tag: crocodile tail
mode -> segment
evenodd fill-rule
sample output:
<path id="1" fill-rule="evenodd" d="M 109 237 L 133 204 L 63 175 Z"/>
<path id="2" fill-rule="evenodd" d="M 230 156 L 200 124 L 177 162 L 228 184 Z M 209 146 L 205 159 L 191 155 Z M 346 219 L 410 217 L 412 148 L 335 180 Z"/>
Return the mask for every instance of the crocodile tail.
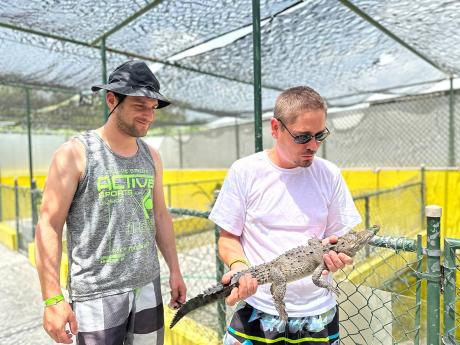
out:
<path id="1" fill-rule="evenodd" d="M 230 284 L 225 286 L 221 284 L 216 285 L 218 286 L 209 289 L 204 293 L 200 294 L 193 298 L 189 300 L 179 308 L 172 320 L 170 325 L 170 329 L 181 319 L 187 314 L 192 311 L 198 308 L 202 307 L 227 296 L 230 295 L 232 289 L 237 284 Z"/>

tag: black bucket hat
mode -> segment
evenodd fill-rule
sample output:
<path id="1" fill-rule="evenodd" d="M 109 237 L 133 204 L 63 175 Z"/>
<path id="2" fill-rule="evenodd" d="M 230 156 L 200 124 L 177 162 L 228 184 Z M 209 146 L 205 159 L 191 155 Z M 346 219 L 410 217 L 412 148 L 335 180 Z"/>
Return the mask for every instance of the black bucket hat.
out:
<path id="1" fill-rule="evenodd" d="M 107 84 L 91 86 L 91 90 L 94 92 L 102 89 L 124 95 L 129 96 L 143 96 L 158 100 L 158 108 L 162 108 L 169 105 L 171 103 L 164 96 L 160 94 L 160 85 L 157 79 L 145 62 L 141 61 L 131 60 L 120 65 L 111 73 Z"/>

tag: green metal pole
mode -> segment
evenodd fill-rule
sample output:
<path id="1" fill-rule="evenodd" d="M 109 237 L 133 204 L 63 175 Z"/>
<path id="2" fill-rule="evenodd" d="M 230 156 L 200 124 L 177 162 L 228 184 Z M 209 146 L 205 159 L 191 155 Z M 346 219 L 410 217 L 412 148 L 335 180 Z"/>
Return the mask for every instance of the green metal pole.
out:
<path id="1" fill-rule="evenodd" d="M 107 83 L 107 71 L 106 50 L 106 41 L 104 36 L 101 40 L 101 52 L 102 72 L 102 81 L 104 84 Z M 102 92 L 102 100 L 104 117 L 105 123 L 108 119 L 108 117 L 109 111 L 108 106 L 106 102 L 105 96 L 106 92 Z"/>
<path id="2" fill-rule="evenodd" d="M 35 226 L 38 222 L 38 218 L 37 201 L 37 190 L 35 178 L 33 181 L 32 179 L 31 190 L 32 210 L 32 238 L 35 239 Z"/>
<path id="3" fill-rule="evenodd" d="M 30 93 L 30 89 L 26 88 L 25 87 L 26 101 L 27 120 L 28 136 L 28 146 L 29 168 L 29 180 L 30 186 L 32 186 L 33 174 L 33 169 L 32 152 L 32 148 L 31 127 L 31 104 Z"/>
<path id="4" fill-rule="evenodd" d="M 222 338 L 226 331 L 226 307 L 224 299 L 220 299 L 217 303 L 218 330 L 218 334 L 219 338 Z M 216 273 L 216 281 L 220 282 L 224 273 L 224 265 L 218 254 L 218 240 L 220 235 L 220 231 L 219 227 L 215 224 L 215 241 Z"/>
<path id="5" fill-rule="evenodd" d="M 217 313 L 218 323 L 217 332 L 219 338 L 223 338 L 226 331 L 226 305 L 224 299 L 219 299 L 217 302 Z M 214 230 L 215 228 L 215 251 L 216 273 L 216 281 L 220 282 L 224 274 L 224 264 L 219 255 L 218 244 L 219 239 L 220 235 L 220 229 L 218 225 L 215 225 Z M 213 201 L 211 208 L 213 207 L 218 197 L 220 189 L 214 190 Z"/>
<path id="6" fill-rule="evenodd" d="M 415 330 L 414 345 L 420 345 L 420 339 L 421 317 L 421 282 L 422 278 L 417 275 L 416 280 L 416 299 L 415 322 Z M 422 241 L 422 236 L 418 234 L 417 239 L 417 258 L 416 269 L 417 273 L 422 273 L 423 252 Z"/>
<path id="7" fill-rule="evenodd" d="M 426 170 L 424 165 L 422 165 L 420 171 L 421 176 L 420 197 L 421 207 L 421 229 L 424 229 L 426 225 L 425 205 L 426 203 Z"/>
<path id="8" fill-rule="evenodd" d="M 260 21 L 260 0 L 252 0 L 253 28 L 253 58 L 254 80 L 254 114 L 255 136 L 255 151 L 258 152 L 263 150 L 262 130 L 262 106 L 261 83 L 261 44 Z"/>
<path id="9" fill-rule="evenodd" d="M 441 207 L 434 205 L 426 206 L 427 224 L 427 247 L 426 251 L 427 255 L 427 323 L 427 345 L 440 345 L 440 311 L 441 278 L 440 260 L 441 252 L 440 247 L 441 217 L 442 211 Z"/>
<path id="10" fill-rule="evenodd" d="M 239 159 L 240 157 L 240 140 L 239 129 L 238 116 L 235 116 L 235 140 L 236 146 L 235 144 L 236 155 L 236 159 Z"/>
<path id="11" fill-rule="evenodd" d="M 169 183 L 167 186 L 168 203 L 168 207 L 172 207 L 172 195 L 171 186 Z"/>
<path id="12" fill-rule="evenodd" d="M 369 197 L 365 197 L 365 229 L 369 229 L 370 227 L 370 218 L 369 201 Z M 370 250 L 369 245 L 366 245 L 365 250 L 365 256 L 368 257 L 370 253 Z"/>
<path id="13" fill-rule="evenodd" d="M 460 249 L 460 240 L 456 239 L 446 239 L 444 246 L 444 327 L 443 338 L 444 344 L 456 344 L 455 336 L 456 328 L 455 320 L 456 316 L 456 269 L 457 271 L 456 262 L 456 249 Z"/>
<path id="14" fill-rule="evenodd" d="M 455 155 L 455 127 L 454 104 L 454 100 L 453 79 L 451 75 L 450 80 L 449 105 L 449 165 L 450 167 L 454 167 L 456 162 Z"/>
<path id="15" fill-rule="evenodd" d="M 180 127 L 178 130 L 179 152 L 179 165 L 180 169 L 183 169 L 184 166 L 183 161 L 183 146 L 182 133 Z"/>
<path id="16" fill-rule="evenodd" d="M 25 87 L 26 98 L 27 116 L 28 140 L 28 145 L 29 167 L 30 193 L 31 210 L 32 222 L 32 238 L 34 238 L 35 230 L 34 231 L 35 222 L 38 218 L 35 206 L 35 196 L 34 192 L 36 188 L 33 173 L 33 161 L 32 148 L 31 125 L 31 106 L 30 89 Z"/>
<path id="17" fill-rule="evenodd" d="M 14 183 L 15 207 L 15 215 L 16 235 L 18 247 L 18 251 L 20 248 L 21 242 L 21 238 L 19 220 L 20 215 L 19 204 L 19 197 L 18 182 L 17 178 L 15 178 Z"/>

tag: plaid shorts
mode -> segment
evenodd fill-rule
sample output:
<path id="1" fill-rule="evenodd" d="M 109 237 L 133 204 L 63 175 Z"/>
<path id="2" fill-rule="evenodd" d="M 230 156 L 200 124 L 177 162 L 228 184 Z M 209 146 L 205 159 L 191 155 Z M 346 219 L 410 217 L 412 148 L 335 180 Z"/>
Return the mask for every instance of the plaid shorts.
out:
<path id="1" fill-rule="evenodd" d="M 164 318 L 159 276 L 155 281 L 140 288 L 124 293 L 99 298 L 81 302 L 73 302 L 72 307 L 75 313 L 78 325 L 77 345 L 88 345 L 164 345 Z"/>
<path id="2" fill-rule="evenodd" d="M 278 315 L 270 315 L 254 308 L 248 304 L 243 302 L 238 305 L 231 322 L 224 337 L 224 345 L 233 345 L 237 344 L 250 345 L 274 344 L 279 345 L 291 344 L 304 345 L 337 345 L 340 343 L 339 336 L 339 323 L 338 308 L 334 307 L 322 314 L 315 316 L 289 318 L 287 323 L 281 320 Z"/>

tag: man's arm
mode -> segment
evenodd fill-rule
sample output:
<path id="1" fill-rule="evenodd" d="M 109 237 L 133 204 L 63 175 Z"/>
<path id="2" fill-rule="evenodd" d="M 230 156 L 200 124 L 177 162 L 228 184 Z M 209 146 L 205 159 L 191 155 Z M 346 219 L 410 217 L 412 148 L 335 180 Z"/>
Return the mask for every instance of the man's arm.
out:
<path id="1" fill-rule="evenodd" d="M 171 294 L 170 307 L 177 308 L 181 304 L 185 303 L 186 297 L 186 287 L 180 269 L 178 259 L 172 220 L 165 203 L 164 196 L 162 179 L 163 173 L 161 158 L 157 152 L 152 148 L 150 148 L 151 154 L 155 164 L 156 176 L 153 191 L 153 195 L 154 215 L 156 227 L 156 238 L 157 244 L 168 266 L 170 273 L 170 282 Z"/>
<path id="2" fill-rule="evenodd" d="M 226 284 L 230 282 L 232 276 L 238 272 L 246 269 L 249 267 L 244 263 L 239 261 L 235 262 L 234 261 L 239 258 L 246 260 L 244 252 L 240 242 L 240 237 L 232 234 L 228 231 L 222 230 L 218 242 L 218 251 L 220 256 L 223 261 L 230 269 L 222 278 L 222 283 Z M 242 300 L 254 294 L 257 289 L 257 280 L 250 275 L 247 274 L 240 278 L 238 288 L 234 288 L 231 293 L 226 299 L 227 304 L 231 306 L 235 304 L 237 301 Z"/>
<path id="3" fill-rule="evenodd" d="M 41 286 L 43 300 L 62 294 L 60 286 L 60 264 L 62 252 L 62 232 L 69 208 L 76 190 L 84 162 L 84 148 L 74 142 L 68 142 L 60 147 L 56 152 L 51 163 L 43 195 L 40 219 L 37 225 L 35 238 L 36 252 L 36 264 Z M 75 335 L 77 331 L 77 326 L 74 314 L 66 300 L 45 308 L 43 325 L 46 331 L 54 341 L 67 344 L 72 343 L 71 334 L 65 328 L 69 323 L 71 333 Z"/>

